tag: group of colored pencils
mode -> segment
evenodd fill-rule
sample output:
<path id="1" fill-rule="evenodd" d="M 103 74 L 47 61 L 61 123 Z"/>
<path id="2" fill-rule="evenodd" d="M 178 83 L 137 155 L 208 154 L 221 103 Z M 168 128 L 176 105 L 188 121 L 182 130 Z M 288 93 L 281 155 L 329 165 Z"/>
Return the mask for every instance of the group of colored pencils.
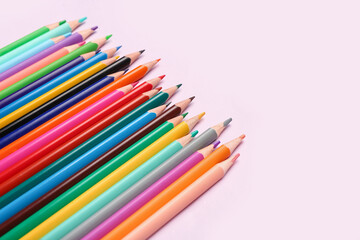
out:
<path id="1" fill-rule="evenodd" d="M 240 154 L 231 155 L 246 135 L 242 135 L 222 145 L 217 140 L 232 118 L 224 119 L 200 134 L 193 129 L 205 113 L 200 113 L 186 120 L 184 111 L 195 97 L 190 97 L 172 105 L 165 103 L 180 88 L 181 84 L 162 90 L 158 85 L 166 75 L 138 83 L 161 59 L 142 64 L 127 71 L 145 50 L 127 54 L 122 57 L 114 56 L 121 46 L 104 50 L 99 49 L 110 39 L 109 35 L 85 42 L 96 30 L 96 26 L 73 33 L 87 18 L 71 21 L 62 21 L 45 26 L 0 49 L 0 230 L 0 239 L 73 239 L 147 239 L 224 176 Z"/>

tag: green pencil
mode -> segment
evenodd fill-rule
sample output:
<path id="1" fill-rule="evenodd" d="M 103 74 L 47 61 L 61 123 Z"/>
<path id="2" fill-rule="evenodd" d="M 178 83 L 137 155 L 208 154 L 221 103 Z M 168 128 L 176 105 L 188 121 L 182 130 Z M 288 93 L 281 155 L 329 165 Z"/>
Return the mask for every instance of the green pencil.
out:
<path id="1" fill-rule="evenodd" d="M 53 29 L 66 22 L 67 21 L 63 20 L 62 21 L 44 26 L 23 37 L 15 41 L 0 49 L 0 56 L 1 56 L 11 51 L 28 42 L 36 38 Z"/>
<path id="2" fill-rule="evenodd" d="M 87 43 L 82 46 L 50 64 L 34 73 L 28 76 L 8 87 L 0 92 L 0 100 L 8 96 L 18 90 L 37 80 L 42 77 L 60 67 L 81 55 L 89 52 L 98 50 L 111 36 L 110 34 L 109 36 L 103 37 Z"/>

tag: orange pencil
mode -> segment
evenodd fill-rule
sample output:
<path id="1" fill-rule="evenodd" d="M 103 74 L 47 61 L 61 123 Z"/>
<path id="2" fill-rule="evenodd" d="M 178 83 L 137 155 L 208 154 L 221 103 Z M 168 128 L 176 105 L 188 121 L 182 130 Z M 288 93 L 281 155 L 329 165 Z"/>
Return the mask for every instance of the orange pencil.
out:
<path id="1" fill-rule="evenodd" d="M 71 52 L 75 50 L 81 46 L 85 44 L 85 42 L 80 43 L 65 47 L 55 52 L 35 63 L 4 80 L 0 82 L 0 91 L 15 83 L 28 76 L 48 65 L 53 62 L 61 58 Z"/>
<path id="2" fill-rule="evenodd" d="M 169 221 L 182 211 L 200 196 L 222 179 L 228 171 L 239 156 L 241 154 L 237 154 L 231 157 L 224 161 L 217 164 L 208 171 L 183 191 L 175 197 L 170 201 L 131 232 L 122 239 L 125 240 L 131 240 L 135 239 L 139 240 L 143 239 L 147 239 L 162 227 Z M 82 238 L 85 240 L 86 237 Z"/>
<path id="3" fill-rule="evenodd" d="M 0 159 L 4 158 L 38 137 L 59 124 L 87 107 L 108 94 L 116 89 L 126 85 L 133 82 L 137 81 L 146 75 L 151 69 L 160 59 L 158 59 L 139 66 L 128 73 L 119 79 L 110 84 L 86 98 L 72 107 L 41 125 L 25 135 L 8 145 L 0 150 Z M 141 53 L 134 53 L 140 56 Z M 133 59 L 133 57 L 130 58 Z"/>
<path id="4" fill-rule="evenodd" d="M 138 226 L 162 207 L 190 185 L 210 169 L 218 163 L 223 161 L 228 158 L 239 144 L 244 139 L 245 135 L 241 135 L 241 136 L 221 146 L 212 153 L 173 183 L 145 205 L 132 215 L 106 235 L 102 240 L 106 240 L 121 239 L 128 234 Z"/>

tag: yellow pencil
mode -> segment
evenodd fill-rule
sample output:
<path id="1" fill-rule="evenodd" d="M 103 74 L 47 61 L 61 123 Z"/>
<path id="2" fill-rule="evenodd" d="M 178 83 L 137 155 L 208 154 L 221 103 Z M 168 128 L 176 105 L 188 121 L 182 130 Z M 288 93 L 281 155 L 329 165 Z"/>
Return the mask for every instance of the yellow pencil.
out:
<path id="1" fill-rule="evenodd" d="M 149 159 L 160 151 L 169 144 L 177 139 L 182 137 L 188 134 L 204 115 L 206 113 L 202 113 L 188 120 L 184 121 L 171 130 L 135 156 L 121 166 L 96 184 L 50 217 L 20 239 L 25 240 L 40 239 L 53 229 L 94 199 L 104 192 L 128 174 Z"/>
<path id="2" fill-rule="evenodd" d="M 85 79 L 93 75 L 106 67 L 115 61 L 119 56 L 111 58 L 102 61 L 96 64 L 75 76 L 46 93 L 42 95 L 30 102 L 11 113 L 0 119 L 0 129 L 12 122 L 46 102 L 65 91 L 74 86 Z"/>

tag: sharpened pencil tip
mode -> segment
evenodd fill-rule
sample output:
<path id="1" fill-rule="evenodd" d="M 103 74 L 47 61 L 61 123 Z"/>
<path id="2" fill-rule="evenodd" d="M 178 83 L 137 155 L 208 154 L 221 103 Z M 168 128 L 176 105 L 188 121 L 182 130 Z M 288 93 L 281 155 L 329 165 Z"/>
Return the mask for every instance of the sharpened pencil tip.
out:
<path id="1" fill-rule="evenodd" d="M 155 88 L 155 89 L 160 91 L 162 88 L 163 87 L 159 87 Z"/>
<path id="2" fill-rule="evenodd" d="M 167 75 L 162 75 L 158 77 L 161 79 L 161 80 Z"/>
<path id="3" fill-rule="evenodd" d="M 138 81 L 134 82 L 130 84 L 134 87 L 140 82 Z"/>
<path id="4" fill-rule="evenodd" d="M 130 69 L 125 69 L 124 72 L 125 75 L 129 70 Z"/>
<path id="5" fill-rule="evenodd" d="M 194 96 L 193 96 L 189 98 L 191 101 L 196 97 Z"/>
<path id="6" fill-rule="evenodd" d="M 188 115 L 188 112 L 184 113 L 180 115 L 184 118 Z"/>
<path id="7" fill-rule="evenodd" d="M 108 35 L 105 37 L 106 39 L 107 40 L 111 38 L 112 36 L 112 34 Z"/>
<path id="8" fill-rule="evenodd" d="M 144 49 L 139 51 L 141 55 L 145 50 L 146 49 Z"/>
<path id="9" fill-rule="evenodd" d="M 167 107 L 172 103 L 170 102 L 166 104 L 166 108 Z"/>
<path id="10" fill-rule="evenodd" d="M 155 60 L 157 61 L 158 62 L 162 59 L 160 58 Z"/>
<path id="11" fill-rule="evenodd" d="M 67 20 L 63 20 L 59 22 L 59 25 L 61 25 L 67 22 L 65 21 Z"/>
<path id="12" fill-rule="evenodd" d="M 216 148 L 220 143 L 220 141 L 218 140 L 213 143 L 213 148 Z"/>
<path id="13" fill-rule="evenodd" d="M 94 31 L 99 28 L 98 27 L 98 26 L 95 26 L 90 29 Z"/>
<path id="14" fill-rule="evenodd" d="M 227 118 L 229 119 L 226 119 L 223 123 L 224 126 L 227 126 L 232 120 L 232 118 Z"/>
<path id="15" fill-rule="evenodd" d="M 238 138 L 243 139 L 247 136 L 244 134 L 243 134 Z"/>
<path id="16" fill-rule="evenodd" d="M 85 44 L 85 41 L 84 41 L 82 42 L 81 42 L 77 45 L 82 46 Z"/>
<path id="17" fill-rule="evenodd" d="M 191 133 L 191 137 L 194 137 L 198 134 L 198 130 L 196 130 Z"/>
<path id="18" fill-rule="evenodd" d="M 200 120 L 205 114 L 205 112 L 203 112 L 199 114 L 198 117 Z"/>
<path id="19" fill-rule="evenodd" d="M 84 22 L 87 18 L 88 17 L 84 17 L 79 19 L 79 23 L 80 23 Z"/>
<path id="20" fill-rule="evenodd" d="M 177 88 L 179 88 L 183 85 L 181 84 L 176 85 Z"/>
<path id="21" fill-rule="evenodd" d="M 117 51 L 123 46 L 121 45 L 116 47 L 116 51 Z"/>
<path id="22" fill-rule="evenodd" d="M 231 160 L 232 164 L 233 163 L 237 160 L 240 155 L 238 152 Z"/>
<path id="23" fill-rule="evenodd" d="M 101 52 L 100 48 L 99 50 L 96 50 L 95 54 L 99 53 L 100 52 Z"/>

